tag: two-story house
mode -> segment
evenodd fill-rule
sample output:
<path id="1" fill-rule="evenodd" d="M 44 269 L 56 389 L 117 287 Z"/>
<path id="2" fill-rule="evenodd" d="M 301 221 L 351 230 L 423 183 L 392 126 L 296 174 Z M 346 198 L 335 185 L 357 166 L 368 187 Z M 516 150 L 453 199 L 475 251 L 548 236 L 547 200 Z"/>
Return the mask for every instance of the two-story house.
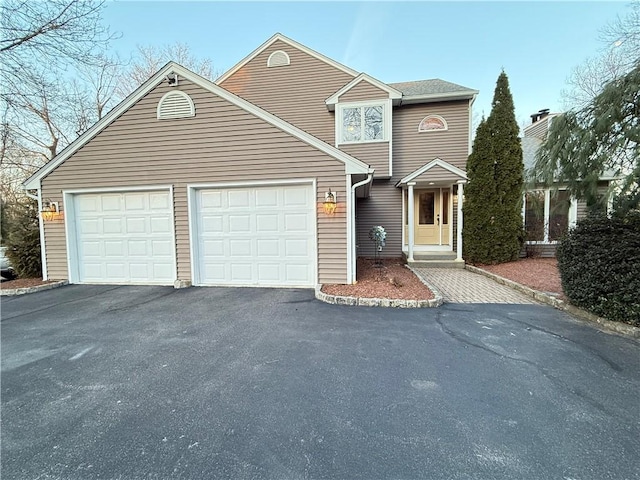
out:
<path id="1" fill-rule="evenodd" d="M 374 255 L 374 243 L 367 237 L 371 226 L 382 225 L 387 233 L 383 256 L 405 256 L 410 263 L 426 253 L 436 253 L 462 265 L 462 203 L 471 133 L 471 108 L 478 91 L 437 79 L 388 84 L 352 69 L 277 33 L 213 83 L 174 63 L 169 63 L 26 182 L 25 188 L 37 191 L 42 212 L 41 231 L 44 277 L 78 283 L 287 286 L 313 287 L 323 283 L 351 283 L 357 280 L 356 257 Z"/>

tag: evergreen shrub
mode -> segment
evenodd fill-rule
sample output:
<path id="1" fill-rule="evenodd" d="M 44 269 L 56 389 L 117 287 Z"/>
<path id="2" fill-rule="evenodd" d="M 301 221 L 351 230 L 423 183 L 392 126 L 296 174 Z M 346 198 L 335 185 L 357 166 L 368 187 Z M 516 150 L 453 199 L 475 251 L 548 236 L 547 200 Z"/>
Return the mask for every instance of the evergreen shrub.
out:
<path id="1" fill-rule="evenodd" d="M 640 326 L 640 212 L 634 210 L 623 217 L 614 215 L 610 218 L 603 215 L 592 215 L 579 221 L 577 225 L 561 242 L 557 250 L 557 258 L 563 289 L 571 303 L 607 319 Z"/>

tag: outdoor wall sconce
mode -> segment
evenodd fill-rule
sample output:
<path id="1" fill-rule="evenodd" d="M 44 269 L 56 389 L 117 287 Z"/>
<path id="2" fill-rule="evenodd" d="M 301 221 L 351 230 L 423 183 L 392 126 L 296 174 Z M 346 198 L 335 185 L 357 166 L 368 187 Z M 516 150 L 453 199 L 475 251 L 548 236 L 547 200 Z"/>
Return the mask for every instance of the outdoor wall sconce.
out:
<path id="1" fill-rule="evenodd" d="M 48 200 L 43 202 L 43 206 L 41 212 L 41 216 L 44 221 L 50 221 L 59 219 L 63 218 L 61 213 L 59 210 L 59 206 L 58 202 L 52 202 Z"/>
<path id="2" fill-rule="evenodd" d="M 329 189 L 325 194 L 324 210 L 327 215 L 332 215 L 335 213 L 336 207 L 336 194 L 334 193 Z"/>

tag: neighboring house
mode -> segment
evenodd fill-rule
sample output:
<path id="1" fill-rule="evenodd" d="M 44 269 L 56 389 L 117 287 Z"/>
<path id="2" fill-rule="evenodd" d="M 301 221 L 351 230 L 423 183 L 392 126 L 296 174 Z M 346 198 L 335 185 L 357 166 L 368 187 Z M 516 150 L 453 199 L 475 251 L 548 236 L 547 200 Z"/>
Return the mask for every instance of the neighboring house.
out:
<path id="1" fill-rule="evenodd" d="M 44 277 L 74 283 L 279 286 L 312 287 L 324 283 L 353 283 L 356 279 L 356 257 L 374 255 L 374 243 L 367 237 L 371 226 L 382 225 L 387 233 L 384 257 L 405 256 L 410 263 L 427 254 L 439 255 L 463 266 L 461 229 L 463 188 L 471 135 L 471 108 L 478 91 L 437 79 L 388 84 L 356 71 L 277 33 L 213 83 L 174 63 L 169 63 L 26 182 L 25 188 L 37 191 L 41 205 L 56 205 L 56 218 L 41 221 Z"/>
<path id="2" fill-rule="evenodd" d="M 587 204 L 583 201 L 579 201 L 571 197 L 562 185 L 558 184 L 551 188 L 540 186 L 529 187 L 524 196 L 523 213 L 526 234 L 523 255 L 537 255 L 545 257 L 551 257 L 555 256 L 557 244 L 570 228 L 575 226 L 577 220 L 584 217 L 587 212 Z M 536 159 L 536 155 L 541 145 L 546 138 L 552 121 L 560 113 L 550 113 L 547 108 L 531 115 L 532 123 L 524 128 L 524 136 L 521 138 L 525 171 L 525 179 L 530 186 L 534 181 L 532 173 Z M 605 195 L 609 182 L 613 179 L 609 176 L 601 179 L 600 187 Z"/>

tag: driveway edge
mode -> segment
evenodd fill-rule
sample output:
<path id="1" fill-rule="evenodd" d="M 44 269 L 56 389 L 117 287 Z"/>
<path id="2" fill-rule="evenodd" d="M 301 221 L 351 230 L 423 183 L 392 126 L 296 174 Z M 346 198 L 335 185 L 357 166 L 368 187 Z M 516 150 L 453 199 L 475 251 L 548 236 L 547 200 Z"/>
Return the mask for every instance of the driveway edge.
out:
<path id="1" fill-rule="evenodd" d="M 322 292 L 322 284 L 318 285 L 315 290 L 315 295 L 316 299 L 330 304 L 354 306 L 380 307 L 395 308 L 432 308 L 439 307 L 443 302 L 443 298 L 433 289 L 427 284 L 423 282 L 429 287 L 434 295 L 434 299 L 424 300 L 410 300 L 398 299 L 376 298 L 363 298 L 347 296 L 340 296 L 332 295 Z"/>
<path id="2" fill-rule="evenodd" d="M 13 296 L 34 293 L 61 287 L 68 284 L 67 280 L 60 281 L 31 287 L 25 287 L 14 289 L 6 289 L 0 290 L 0 296 Z"/>
<path id="3" fill-rule="evenodd" d="M 493 280 L 500 284 L 504 285 L 531 297 L 540 302 L 552 306 L 557 309 L 562 310 L 582 320 L 592 324 L 601 329 L 610 332 L 621 334 L 635 338 L 640 338 L 640 328 L 618 322 L 614 322 L 603 318 L 570 304 L 552 295 L 536 290 L 500 276 L 471 265 L 466 265 L 464 268 L 474 273 L 480 274 Z"/>

